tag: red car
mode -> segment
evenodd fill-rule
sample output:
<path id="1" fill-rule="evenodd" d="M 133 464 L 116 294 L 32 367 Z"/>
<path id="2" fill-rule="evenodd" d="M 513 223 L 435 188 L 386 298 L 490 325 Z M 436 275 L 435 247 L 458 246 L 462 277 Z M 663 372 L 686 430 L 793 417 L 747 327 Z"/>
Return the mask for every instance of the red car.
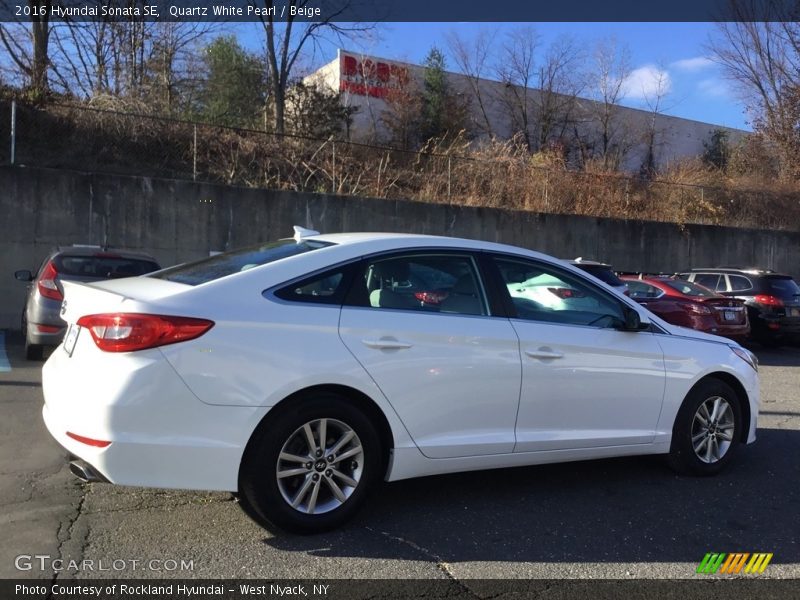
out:
<path id="1" fill-rule="evenodd" d="M 631 298 L 635 300 L 669 323 L 733 339 L 740 343 L 749 335 L 750 327 L 747 312 L 743 301 L 721 295 L 700 285 L 687 281 L 667 276 L 638 276 L 624 275 L 620 278 L 627 283 Z"/>

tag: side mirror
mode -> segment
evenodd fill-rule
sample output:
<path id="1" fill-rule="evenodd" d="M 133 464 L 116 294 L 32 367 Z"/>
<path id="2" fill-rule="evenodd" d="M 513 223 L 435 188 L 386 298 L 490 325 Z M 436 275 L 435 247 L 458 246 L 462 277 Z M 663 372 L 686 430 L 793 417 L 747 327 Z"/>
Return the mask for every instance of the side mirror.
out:
<path id="1" fill-rule="evenodd" d="M 650 325 L 649 321 L 642 319 L 637 311 L 629 307 L 624 307 L 624 330 L 629 331 L 639 331 L 648 329 Z"/>
<path id="2" fill-rule="evenodd" d="M 14 273 L 15 279 L 25 282 L 31 282 L 34 278 L 32 273 L 28 270 L 19 270 Z"/>

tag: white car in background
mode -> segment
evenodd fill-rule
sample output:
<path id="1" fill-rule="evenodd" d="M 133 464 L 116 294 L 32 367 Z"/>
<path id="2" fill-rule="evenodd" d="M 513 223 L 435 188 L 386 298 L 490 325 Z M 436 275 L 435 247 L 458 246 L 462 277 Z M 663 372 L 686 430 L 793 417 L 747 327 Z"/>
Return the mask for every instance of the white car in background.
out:
<path id="1" fill-rule="evenodd" d="M 236 492 L 245 510 L 260 523 L 302 533 L 334 528 L 353 516 L 376 482 L 452 472 L 640 454 L 667 454 L 673 466 L 687 473 L 715 474 L 728 464 L 739 446 L 755 441 L 759 396 L 756 358 L 734 342 L 668 325 L 619 292 L 553 257 L 511 246 L 433 236 L 386 234 L 316 234 L 299 228 L 295 238 L 245 248 L 135 278 L 87 284 L 66 282 L 63 315 L 70 329 L 43 369 L 44 419 L 53 437 L 77 458 L 71 469 L 83 479 L 124 485 Z M 509 291 L 522 272 L 551 277 L 588 300 L 583 306 L 549 305 Z"/>

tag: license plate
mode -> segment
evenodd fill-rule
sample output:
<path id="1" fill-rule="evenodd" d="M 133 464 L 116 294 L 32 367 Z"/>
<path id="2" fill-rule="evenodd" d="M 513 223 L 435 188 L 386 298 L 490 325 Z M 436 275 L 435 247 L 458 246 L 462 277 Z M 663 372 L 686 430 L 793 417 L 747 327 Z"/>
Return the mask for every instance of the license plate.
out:
<path id="1" fill-rule="evenodd" d="M 735 312 L 729 311 L 724 311 L 723 316 L 724 314 L 724 320 L 729 321 L 735 321 L 737 316 Z"/>
<path id="2" fill-rule="evenodd" d="M 790 311 L 790 316 L 796 317 L 800 317 L 800 308 L 792 308 Z"/>
<path id="3" fill-rule="evenodd" d="M 74 324 L 69 327 L 64 339 L 63 347 L 67 354 L 71 357 L 78 337 L 79 332 L 81 328 L 80 326 Z"/>

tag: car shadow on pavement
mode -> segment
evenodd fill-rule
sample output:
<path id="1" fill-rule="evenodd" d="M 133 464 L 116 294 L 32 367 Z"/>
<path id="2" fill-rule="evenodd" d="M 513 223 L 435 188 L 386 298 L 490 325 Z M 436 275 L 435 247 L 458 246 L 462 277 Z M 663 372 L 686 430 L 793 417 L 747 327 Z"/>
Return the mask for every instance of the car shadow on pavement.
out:
<path id="1" fill-rule="evenodd" d="M 478 561 L 552 562 L 699 562 L 707 552 L 773 552 L 773 563 L 800 563 L 800 529 L 796 526 L 800 502 L 800 463 L 797 459 L 800 431 L 780 429 L 759 429 L 757 443 L 744 449 L 724 473 L 710 478 L 679 476 L 668 469 L 661 457 L 637 457 L 476 472 L 417 479 L 386 484 L 373 495 L 360 515 L 341 531 L 304 537 L 281 534 L 265 539 L 266 545 L 325 557 L 406 558 L 411 549 L 431 560 L 447 563 Z M 375 536 L 383 538 L 383 543 L 375 543 Z"/>
<path id="2" fill-rule="evenodd" d="M 767 366 L 792 367 L 796 367 L 800 366 L 800 348 L 793 346 L 784 346 L 773 348 L 766 347 L 756 344 L 746 345 L 757 357 L 760 365 Z"/>

